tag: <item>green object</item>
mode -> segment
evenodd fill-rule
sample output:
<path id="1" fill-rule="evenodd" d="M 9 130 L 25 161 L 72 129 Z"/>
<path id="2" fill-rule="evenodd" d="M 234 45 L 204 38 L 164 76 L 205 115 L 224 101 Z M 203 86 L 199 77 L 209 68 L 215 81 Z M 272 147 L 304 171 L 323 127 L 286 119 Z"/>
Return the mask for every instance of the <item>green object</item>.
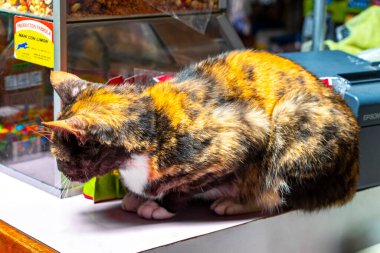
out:
<path id="1" fill-rule="evenodd" d="M 345 26 L 348 31 L 348 36 L 339 42 L 335 42 L 330 40 L 325 41 L 330 50 L 340 50 L 352 54 L 356 54 L 362 51 L 372 48 L 380 47 L 380 6 L 372 6 L 353 18 L 348 21 Z"/>
<path id="2" fill-rule="evenodd" d="M 83 195 L 87 198 L 93 200 L 95 203 L 123 198 L 127 191 L 120 180 L 119 174 L 117 170 L 115 170 L 103 176 L 95 177 L 90 180 L 83 185 Z"/>
<path id="3" fill-rule="evenodd" d="M 348 12 L 352 12 L 357 13 L 361 11 L 359 10 L 355 10 L 355 11 L 348 9 L 347 5 L 347 1 L 332 1 L 330 5 L 327 6 L 327 9 L 331 15 L 331 18 L 333 22 L 342 24 L 345 20 Z"/>
<path id="4" fill-rule="evenodd" d="M 350 7 L 349 0 L 334 0 L 330 1 L 327 1 L 326 10 L 330 13 L 332 21 L 336 23 L 343 23 L 345 20 L 348 13 L 355 13 L 355 14 L 359 13 L 364 10 L 363 9 Z M 313 8 L 314 3 L 312 2 L 315 0 L 304 0 L 303 5 L 303 12 L 304 16 L 308 16 L 308 15 L 312 14 Z"/>

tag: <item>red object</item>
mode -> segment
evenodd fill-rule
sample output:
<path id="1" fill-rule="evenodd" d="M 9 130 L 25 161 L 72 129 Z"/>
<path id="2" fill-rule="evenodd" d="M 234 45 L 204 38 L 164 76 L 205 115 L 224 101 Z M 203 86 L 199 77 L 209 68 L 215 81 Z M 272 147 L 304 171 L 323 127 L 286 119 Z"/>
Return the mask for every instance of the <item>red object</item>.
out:
<path id="1" fill-rule="evenodd" d="M 124 78 L 120 75 L 121 76 L 117 76 L 112 78 L 107 81 L 106 85 L 120 85 L 124 83 Z"/>
<path id="2" fill-rule="evenodd" d="M 151 78 L 147 75 L 143 74 L 139 74 L 131 77 L 125 78 L 122 76 L 117 76 L 112 78 L 107 81 L 106 85 L 116 85 L 131 84 L 136 83 L 136 80 L 139 79 L 143 79 L 149 77 L 149 79 Z M 166 81 L 172 78 L 173 76 L 169 74 L 165 74 L 163 75 L 157 76 L 152 78 L 155 83 L 158 83 Z"/>
<path id="3" fill-rule="evenodd" d="M 325 78 L 327 79 L 321 79 L 321 80 L 327 87 L 331 87 L 331 83 L 330 85 L 329 79 Z"/>
<path id="4" fill-rule="evenodd" d="M 330 78 L 322 78 L 320 79 L 327 87 L 332 88 L 332 83 Z"/>
<path id="5" fill-rule="evenodd" d="M 87 199 L 94 200 L 94 198 L 93 197 L 88 195 L 84 193 L 82 193 L 85 198 Z"/>
<path id="6" fill-rule="evenodd" d="M 174 76 L 166 74 L 165 75 L 161 75 L 153 78 L 153 80 L 159 83 L 159 82 L 163 82 L 168 80 L 172 78 Z"/>

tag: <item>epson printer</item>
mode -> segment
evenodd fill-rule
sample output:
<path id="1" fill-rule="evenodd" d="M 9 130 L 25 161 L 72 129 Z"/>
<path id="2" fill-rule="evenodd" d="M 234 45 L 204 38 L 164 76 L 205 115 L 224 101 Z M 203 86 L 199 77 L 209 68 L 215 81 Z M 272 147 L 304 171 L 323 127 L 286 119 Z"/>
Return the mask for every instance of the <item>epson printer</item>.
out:
<path id="1" fill-rule="evenodd" d="M 360 142 L 359 146 L 360 150 L 359 164 L 360 172 L 360 179 L 358 189 L 362 189 L 378 185 L 380 185 L 380 70 L 369 62 L 349 54 L 339 51 L 317 51 L 315 52 L 289 53 L 280 54 L 284 57 L 288 58 L 300 64 L 313 73 L 318 77 L 342 77 L 348 81 L 349 87 L 345 93 L 344 98 L 357 118 L 358 122 L 361 127 L 360 134 Z"/>

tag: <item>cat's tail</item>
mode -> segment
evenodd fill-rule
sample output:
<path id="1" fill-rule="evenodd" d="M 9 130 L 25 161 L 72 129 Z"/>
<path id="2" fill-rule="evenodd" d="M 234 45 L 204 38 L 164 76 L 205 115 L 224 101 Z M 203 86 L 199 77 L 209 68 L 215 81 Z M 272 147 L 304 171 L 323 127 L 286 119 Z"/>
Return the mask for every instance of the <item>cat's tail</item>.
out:
<path id="1" fill-rule="evenodd" d="M 289 207 L 311 211 L 333 206 L 342 205 L 352 199 L 355 193 L 359 177 L 359 153 L 358 144 L 359 128 L 355 118 L 348 107 L 339 96 L 328 92 L 324 94 L 312 94 L 302 91 L 302 92 L 285 95 L 273 111 L 272 120 L 273 127 L 267 156 L 265 160 L 265 188 L 270 189 L 282 189 L 277 184 L 286 185 L 286 191 L 277 190 L 283 204 Z"/>

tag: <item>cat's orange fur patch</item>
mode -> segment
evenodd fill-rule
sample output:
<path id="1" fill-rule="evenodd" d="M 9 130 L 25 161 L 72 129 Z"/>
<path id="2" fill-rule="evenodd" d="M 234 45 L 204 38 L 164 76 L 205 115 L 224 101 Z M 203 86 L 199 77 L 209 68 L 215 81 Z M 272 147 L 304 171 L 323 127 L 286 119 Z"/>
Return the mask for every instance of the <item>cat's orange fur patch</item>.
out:
<path id="1" fill-rule="evenodd" d="M 119 127 L 125 118 L 125 116 L 121 110 L 130 104 L 130 101 L 125 99 L 125 96 L 118 94 L 107 92 L 103 90 L 99 90 L 92 95 L 89 99 L 77 101 L 72 107 L 72 112 L 78 115 L 85 115 L 87 120 L 90 125 L 96 122 L 102 122 L 113 127 Z M 103 117 L 99 118 L 99 113 L 102 112 L 102 116 Z"/>
<path id="2" fill-rule="evenodd" d="M 178 91 L 173 85 L 169 83 L 164 82 L 155 85 L 148 90 L 149 94 L 153 100 L 154 105 L 156 109 L 163 112 L 170 120 L 172 127 L 176 128 L 180 125 L 188 126 L 191 121 L 185 111 L 184 106 L 189 104 L 188 99 L 186 94 Z"/>
<path id="3" fill-rule="evenodd" d="M 157 168 L 157 157 L 152 157 L 149 161 L 149 166 L 150 170 L 148 178 L 149 181 L 154 181 L 152 180 L 159 179 L 162 175 L 163 174 L 159 172 Z"/>

